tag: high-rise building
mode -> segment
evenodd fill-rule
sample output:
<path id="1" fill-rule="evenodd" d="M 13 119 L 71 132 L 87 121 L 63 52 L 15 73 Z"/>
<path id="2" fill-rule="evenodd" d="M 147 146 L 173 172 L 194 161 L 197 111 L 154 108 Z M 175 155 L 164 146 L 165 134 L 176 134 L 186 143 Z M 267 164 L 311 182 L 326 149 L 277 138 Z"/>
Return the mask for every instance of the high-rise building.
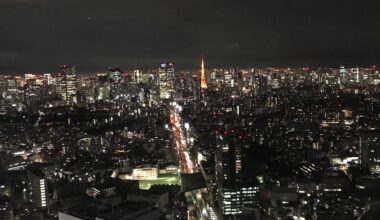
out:
<path id="1" fill-rule="evenodd" d="M 358 66 L 356 69 L 356 83 L 359 83 L 360 81 L 360 72 Z"/>
<path id="2" fill-rule="evenodd" d="M 9 94 L 14 94 L 18 93 L 18 83 L 16 78 L 14 77 L 6 77 L 6 81 L 7 91 Z"/>
<path id="3" fill-rule="evenodd" d="M 97 75 L 97 85 L 95 91 L 96 96 L 95 94 L 97 100 L 107 100 L 110 98 L 111 94 L 111 86 L 109 74 L 105 73 L 100 73 L 98 74 Z"/>
<path id="4" fill-rule="evenodd" d="M 45 80 L 47 85 L 52 85 L 53 83 L 53 79 L 51 74 L 50 73 L 46 73 L 42 76 L 44 76 L 44 80 Z"/>
<path id="5" fill-rule="evenodd" d="M 77 85 L 76 68 L 75 66 L 63 65 L 60 67 L 62 70 L 62 76 L 60 84 L 60 90 L 62 99 L 66 101 L 66 105 L 67 104 L 75 103 L 75 96 L 77 92 Z"/>
<path id="6" fill-rule="evenodd" d="M 243 213 L 243 207 L 258 207 L 258 188 L 257 184 L 243 179 L 242 170 L 242 154 L 241 150 L 242 144 L 240 140 L 233 131 L 229 131 L 218 137 L 216 155 L 216 178 L 218 190 L 217 198 L 220 211 L 224 217 L 224 219 L 233 219 L 233 217 Z"/>
<path id="7" fill-rule="evenodd" d="M 1 75 L 0 78 L 0 99 L 2 99 L 4 94 L 6 91 L 7 87 L 7 83 L 6 79 L 4 75 Z"/>
<path id="8" fill-rule="evenodd" d="M 339 71 L 341 82 L 346 82 L 348 77 L 347 76 L 347 69 L 343 66 L 341 66 L 339 70 Z"/>
<path id="9" fill-rule="evenodd" d="M 141 83 L 142 81 L 142 71 L 140 70 L 134 70 L 133 73 L 133 81 L 137 83 Z"/>
<path id="10" fill-rule="evenodd" d="M 73 101 L 73 96 L 74 98 L 77 92 L 77 84 L 76 67 L 74 66 L 73 65 L 70 69 L 70 70 L 66 76 L 67 80 L 67 96 L 72 103 Z"/>
<path id="11" fill-rule="evenodd" d="M 217 197 L 221 213 L 226 216 L 231 215 L 242 214 L 242 207 L 241 182 L 242 181 L 241 174 L 241 146 L 237 143 L 233 135 L 229 135 L 227 136 L 220 136 L 217 144 L 216 161 L 216 175 L 217 181 L 218 193 Z"/>
<path id="12" fill-rule="evenodd" d="M 170 62 L 166 63 L 161 63 L 159 67 L 159 84 L 160 98 L 163 99 L 171 99 L 173 95 L 174 91 L 174 63 Z"/>
<path id="13" fill-rule="evenodd" d="M 45 174 L 37 167 L 35 166 L 29 166 L 27 170 L 27 197 L 29 201 L 30 202 L 35 206 L 39 208 L 46 208 L 48 204 L 48 197 L 47 182 Z"/>

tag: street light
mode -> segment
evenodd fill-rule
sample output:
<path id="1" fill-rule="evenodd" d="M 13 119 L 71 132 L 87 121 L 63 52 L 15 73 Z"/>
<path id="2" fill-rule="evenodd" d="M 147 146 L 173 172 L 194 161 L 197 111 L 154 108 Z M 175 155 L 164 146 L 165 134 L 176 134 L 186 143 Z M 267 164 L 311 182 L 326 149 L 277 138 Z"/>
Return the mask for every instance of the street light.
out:
<path id="1" fill-rule="evenodd" d="M 185 129 L 188 130 L 189 130 L 190 126 L 188 122 L 185 122 L 184 125 Z"/>

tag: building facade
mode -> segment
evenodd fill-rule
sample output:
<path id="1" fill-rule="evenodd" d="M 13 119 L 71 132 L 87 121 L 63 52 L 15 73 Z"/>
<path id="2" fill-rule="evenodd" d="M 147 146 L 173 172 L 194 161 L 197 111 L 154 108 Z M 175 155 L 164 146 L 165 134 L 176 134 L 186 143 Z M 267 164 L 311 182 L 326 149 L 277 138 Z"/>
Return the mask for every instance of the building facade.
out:
<path id="1" fill-rule="evenodd" d="M 171 99 L 173 95 L 174 91 L 174 74 L 175 72 L 174 67 L 174 63 L 169 62 L 167 63 L 161 63 L 159 67 L 159 86 L 160 98 L 163 99 Z"/>
<path id="2" fill-rule="evenodd" d="M 220 213 L 223 215 L 224 219 L 233 219 L 233 217 L 243 214 L 243 207 L 258 207 L 258 188 L 257 184 L 244 180 L 242 173 L 242 144 L 239 138 L 233 133 L 232 134 L 222 135 L 219 136 L 217 141 L 216 160 L 216 179 L 218 190 L 217 197 Z"/>
<path id="3" fill-rule="evenodd" d="M 46 208 L 48 204 L 48 197 L 47 182 L 45 174 L 42 173 L 41 170 L 36 167 L 32 166 L 27 168 L 27 195 L 28 201 L 32 203 L 35 206 L 39 208 Z"/>

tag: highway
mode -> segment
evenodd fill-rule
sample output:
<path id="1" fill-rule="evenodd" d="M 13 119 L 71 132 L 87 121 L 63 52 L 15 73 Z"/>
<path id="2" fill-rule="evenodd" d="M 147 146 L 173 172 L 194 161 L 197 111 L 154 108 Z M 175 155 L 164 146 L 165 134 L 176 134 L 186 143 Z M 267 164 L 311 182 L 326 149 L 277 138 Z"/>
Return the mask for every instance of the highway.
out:
<path id="1" fill-rule="evenodd" d="M 190 174 L 194 173 L 194 165 L 190 158 L 189 153 L 187 148 L 187 144 L 181 126 L 182 120 L 178 113 L 177 113 L 175 109 L 171 109 L 170 112 L 170 120 L 173 133 L 176 147 L 179 158 L 180 167 L 181 169 L 181 173 Z"/>
<path id="2" fill-rule="evenodd" d="M 171 105 L 170 108 L 170 122 L 173 133 L 174 140 L 179 160 L 179 165 L 181 173 L 190 174 L 199 172 L 198 164 L 190 158 L 188 144 L 182 128 L 182 124 L 183 122 L 178 109 L 178 105 Z M 207 189 L 202 189 L 184 193 L 188 202 L 188 219 L 193 220 L 193 219 L 206 220 L 217 220 L 219 219 L 213 207 L 205 201 L 204 197 L 202 196 L 202 192 L 208 194 Z"/>

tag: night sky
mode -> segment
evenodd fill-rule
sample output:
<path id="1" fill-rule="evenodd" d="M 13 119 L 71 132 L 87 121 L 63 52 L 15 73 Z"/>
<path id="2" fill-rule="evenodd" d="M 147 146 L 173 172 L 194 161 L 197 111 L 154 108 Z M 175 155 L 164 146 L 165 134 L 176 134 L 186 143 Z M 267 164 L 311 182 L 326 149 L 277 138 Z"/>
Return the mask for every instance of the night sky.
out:
<path id="1" fill-rule="evenodd" d="M 0 0 L 0 73 L 40 72 L 54 72 L 61 63 L 77 64 L 79 71 L 106 71 L 109 66 L 120 65 L 123 69 L 146 68 L 156 67 L 159 62 L 165 60 L 174 61 L 179 68 L 198 68 L 201 54 L 205 56 L 207 66 L 232 66 L 236 67 L 272 65 L 276 66 L 313 65 L 364 65 L 380 63 L 380 2 L 375 0 L 257 0 L 81 0 Z"/>

